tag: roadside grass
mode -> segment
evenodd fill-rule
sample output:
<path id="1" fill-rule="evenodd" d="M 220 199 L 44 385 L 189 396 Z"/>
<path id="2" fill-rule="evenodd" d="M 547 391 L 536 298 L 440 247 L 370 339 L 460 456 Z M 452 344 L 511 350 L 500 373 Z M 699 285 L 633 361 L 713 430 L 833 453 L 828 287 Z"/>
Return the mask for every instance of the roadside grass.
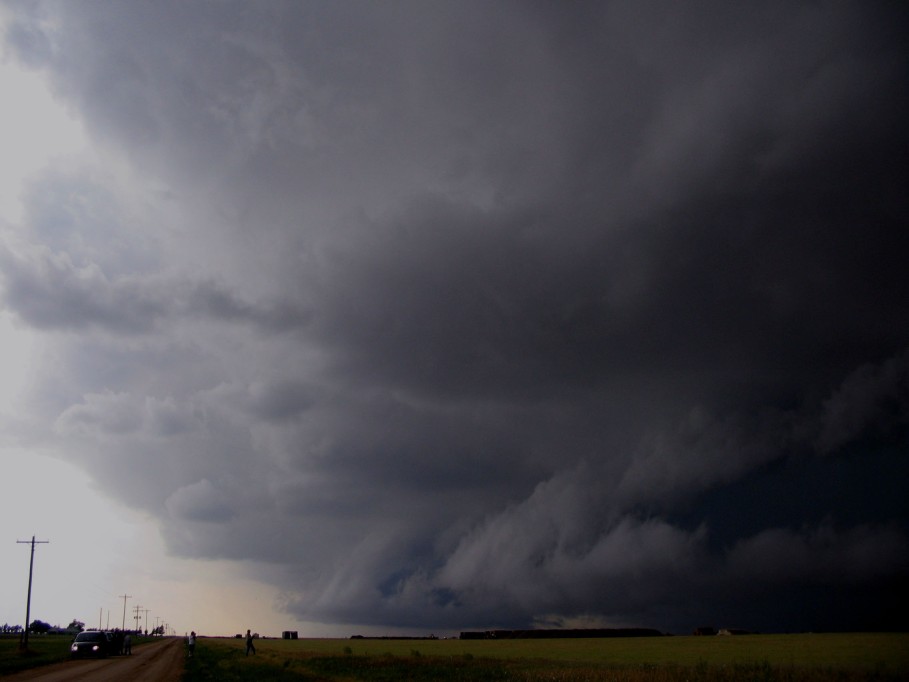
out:
<path id="1" fill-rule="evenodd" d="M 7 635 L 0 637 L 0 676 L 7 675 L 34 667 L 67 660 L 70 654 L 71 637 L 52 635 L 30 635 L 28 652 L 19 651 L 20 635 Z"/>
<path id="2" fill-rule="evenodd" d="M 441 680 L 489 682 L 504 680 L 566 682 L 681 682 L 783 681 L 790 682 L 886 682 L 909 679 L 909 635 L 905 634 L 786 635 L 759 635 L 732 637 L 687 637 L 555 640 L 295 640 L 256 640 L 257 655 L 245 657 L 245 642 L 234 639 L 199 638 L 195 657 L 187 661 L 184 682 L 210 681 L 243 682 L 255 680 L 339 682 L 344 681 Z"/>
<path id="3" fill-rule="evenodd" d="M 70 656 L 70 647 L 73 638 L 65 635 L 30 635 L 28 652 L 19 651 L 20 635 L 2 635 L 0 639 L 0 677 L 32 668 L 68 660 Z M 142 637 L 133 639 L 132 647 L 137 647 L 155 640 L 150 637 Z"/>

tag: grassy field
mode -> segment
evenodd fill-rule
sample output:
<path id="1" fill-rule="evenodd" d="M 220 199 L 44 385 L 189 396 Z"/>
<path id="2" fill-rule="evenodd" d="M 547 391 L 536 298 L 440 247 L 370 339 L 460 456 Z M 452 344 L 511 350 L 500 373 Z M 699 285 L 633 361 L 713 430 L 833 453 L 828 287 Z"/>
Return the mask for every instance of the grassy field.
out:
<path id="1" fill-rule="evenodd" d="M 800 635 L 758 635 L 731 637 L 691 637 L 484 641 L 472 640 L 257 640 L 257 656 L 246 657 L 244 640 L 200 638 L 195 657 L 188 662 L 185 681 L 241 682 L 247 680 L 301 681 L 400 680 L 523 680 L 640 682 L 644 680 L 721 682 L 736 680 L 807 682 L 838 679 L 843 682 L 909 680 L 909 634 L 808 634 Z"/>
<path id="2" fill-rule="evenodd" d="M 30 635 L 29 640 L 29 652 L 24 654 L 19 651 L 19 635 L 0 636 L 0 676 L 38 666 L 69 659 L 72 638 L 67 636 L 48 635 L 44 636 Z"/>
<path id="3" fill-rule="evenodd" d="M 29 650 L 26 654 L 19 651 L 19 635 L 0 636 L 0 677 L 30 668 L 66 660 L 70 658 L 70 647 L 73 637 L 64 635 L 29 635 Z M 133 638 L 133 647 L 152 641 L 151 638 Z"/>

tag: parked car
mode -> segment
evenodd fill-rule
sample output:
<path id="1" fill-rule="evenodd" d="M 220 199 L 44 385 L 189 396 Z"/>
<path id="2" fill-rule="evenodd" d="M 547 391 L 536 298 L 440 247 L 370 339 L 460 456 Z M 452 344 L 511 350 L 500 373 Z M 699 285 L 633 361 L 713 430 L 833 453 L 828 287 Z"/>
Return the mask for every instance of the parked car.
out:
<path id="1" fill-rule="evenodd" d="M 100 631 L 85 631 L 76 635 L 71 645 L 71 658 L 90 656 L 102 658 L 112 652 L 112 647 L 109 639 L 107 633 Z"/>

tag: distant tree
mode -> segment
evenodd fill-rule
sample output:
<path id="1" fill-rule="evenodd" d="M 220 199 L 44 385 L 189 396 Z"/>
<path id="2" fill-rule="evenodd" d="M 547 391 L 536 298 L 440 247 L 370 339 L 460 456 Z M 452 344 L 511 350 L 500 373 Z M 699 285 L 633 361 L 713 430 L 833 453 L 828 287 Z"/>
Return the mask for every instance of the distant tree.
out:
<path id="1" fill-rule="evenodd" d="M 81 632 L 85 629 L 85 623 L 76 619 L 72 619 L 74 620 L 68 625 L 66 629 L 74 631 Z"/>
<path id="2" fill-rule="evenodd" d="M 39 634 L 43 634 L 48 632 L 52 627 L 50 624 L 37 619 L 31 623 L 29 627 L 29 631 Z"/>

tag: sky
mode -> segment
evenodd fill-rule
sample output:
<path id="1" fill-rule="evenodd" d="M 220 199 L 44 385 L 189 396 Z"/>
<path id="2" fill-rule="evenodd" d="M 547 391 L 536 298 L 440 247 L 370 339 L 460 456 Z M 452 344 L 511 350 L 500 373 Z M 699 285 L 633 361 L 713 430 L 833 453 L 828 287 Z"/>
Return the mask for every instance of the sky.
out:
<path id="1" fill-rule="evenodd" d="M 30 548 L 16 542 L 37 537 L 32 619 L 118 626 L 138 606 L 179 633 L 300 632 L 301 636 L 456 633 L 465 629 L 643 626 L 680 634 L 707 625 L 773 632 L 902 628 L 909 603 L 909 310 L 909 194 L 909 62 L 907 12 L 898 2 L 446 2 L 8 1 L 0 3 L 0 489 L 6 513 L 0 516 L 0 622 L 23 622 Z"/>

